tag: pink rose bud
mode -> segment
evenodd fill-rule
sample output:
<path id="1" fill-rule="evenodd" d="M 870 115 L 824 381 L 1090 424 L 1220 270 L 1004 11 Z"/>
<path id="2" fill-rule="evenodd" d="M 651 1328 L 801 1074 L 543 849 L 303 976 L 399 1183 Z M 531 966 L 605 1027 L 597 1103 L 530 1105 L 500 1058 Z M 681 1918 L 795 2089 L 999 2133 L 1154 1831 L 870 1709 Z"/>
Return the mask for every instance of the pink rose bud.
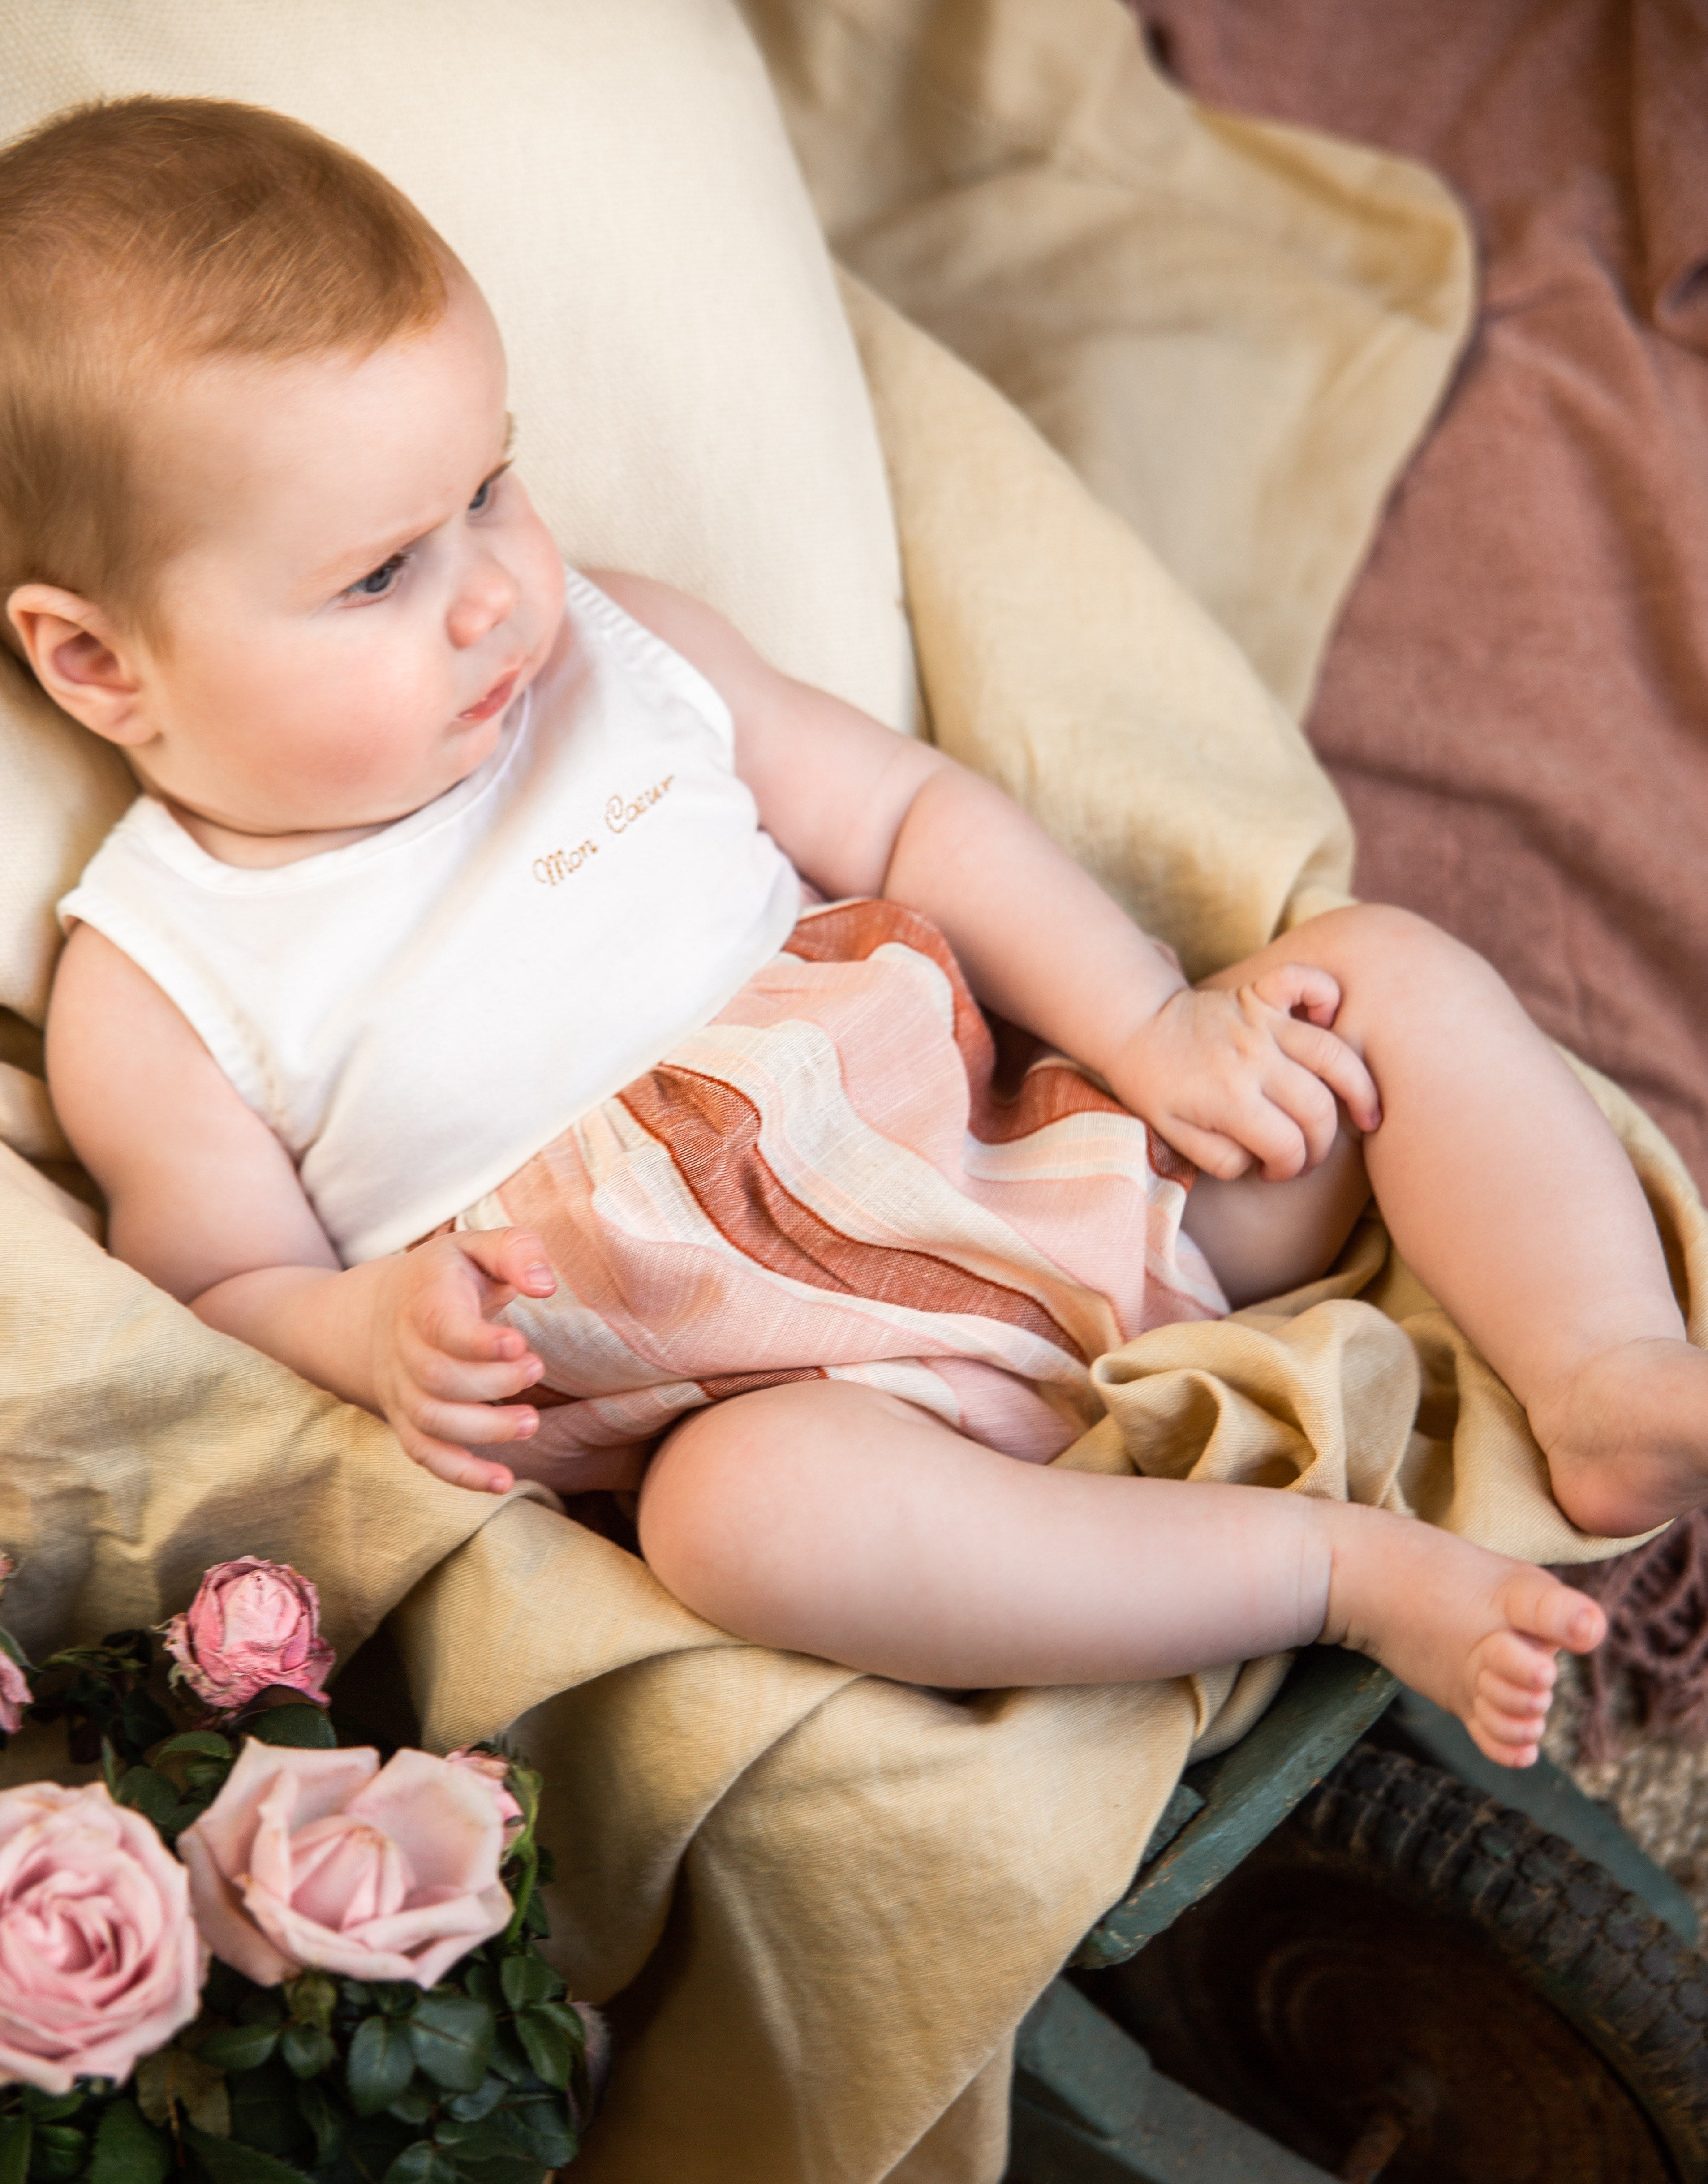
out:
<path id="1" fill-rule="evenodd" d="M 465 1747 L 447 1754 L 447 1763 L 481 1777 L 489 1784 L 506 1835 L 522 1825 L 524 1816 L 522 1808 L 507 1787 L 508 1762 L 500 1755 Z"/>
<path id="2" fill-rule="evenodd" d="M 237 1712 L 270 1687 L 283 1686 L 318 1704 L 328 1703 L 322 1687 L 337 1655 L 318 1635 L 319 1598 L 315 1586 L 287 1565 L 248 1556 L 215 1566 L 205 1574 L 187 1613 L 173 1618 L 163 1633 L 165 1648 L 175 1658 L 172 1675 L 216 1712 Z"/>
<path id="3" fill-rule="evenodd" d="M 187 1875 L 145 1818 L 114 1803 L 103 1784 L 70 1789 L 43 1783 L 0 1792 L 0 2081 L 19 2080 L 53 2093 L 67 2092 L 80 2075 L 125 2080 L 139 2058 L 160 2048 L 197 2014 L 207 1954 L 190 1917 Z"/>
<path id="4" fill-rule="evenodd" d="M 511 1901 L 497 1879 L 505 1833 L 489 1785 L 476 1773 L 415 1749 L 399 1752 L 382 1769 L 372 1748 L 315 1750 L 268 1746 L 249 1738 L 214 1803 L 179 1839 L 197 1925 L 215 1955 L 260 1984 L 272 1986 L 311 1967 L 366 1981 L 410 1981 L 429 1988 L 460 1958 L 508 1924 Z"/>
<path id="5" fill-rule="evenodd" d="M 22 1726 L 23 1709 L 30 1704 L 33 1695 L 23 1669 L 0 1641 L 0 1731 L 9 1736 L 16 1734 Z"/>

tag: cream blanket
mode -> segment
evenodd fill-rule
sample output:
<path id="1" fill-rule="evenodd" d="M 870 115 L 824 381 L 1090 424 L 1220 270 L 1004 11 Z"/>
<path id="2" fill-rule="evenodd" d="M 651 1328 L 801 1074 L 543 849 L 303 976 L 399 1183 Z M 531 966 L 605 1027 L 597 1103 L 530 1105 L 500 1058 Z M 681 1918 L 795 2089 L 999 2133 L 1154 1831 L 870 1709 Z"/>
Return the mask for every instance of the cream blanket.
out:
<path id="1" fill-rule="evenodd" d="M 617 2002 L 620 2059 L 608 2112 L 576 2174 L 588 2184 L 995 2184 L 1002 2166 L 1013 2025 L 1094 1919 L 1122 1891 L 1188 1750 L 1225 1709 L 1233 1672 L 1155 1686 L 989 1694 L 967 1704 L 735 1642 L 679 1608 L 630 1555 L 523 1493 L 495 1506 L 439 1485 L 405 1462 L 383 1428 L 197 1323 L 64 1219 L 36 1169 L 0 1159 L 0 1540 L 23 1559 L 6 1605 L 31 1645 L 165 1618 L 209 1560 L 241 1551 L 287 1558 L 319 1580 L 332 1641 L 346 1656 L 386 1618 L 427 1739 L 441 1748 L 509 1725 L 550 1779 L 558 1943 L 576 1992 Z M 1121 276 L 1160 326 L 1170 281 L 1187 283 L 1200 369 L 1144 371 L 1146 341 L 1130 345 L 1153 445 L 1241 438 L 1238 403 L 1259 261 L 1267 312 L 1314 369 L 1292 374 L 1293 427 L 1267 412 L 1266 441 L 1298 487 L 1287 517 L 1269 510 L 1263 554 L 1329 572 L 1294 592 L 1292 637 L 1250 642 L 1293 695 L 1306 680 L 1339 579 L 1442 383 L 1462 301 L 1463 238 L 1446 203 L 1410 170 L 1289 133 L 1206 121 L 1145 72 L 1114 0 L 947 0 L 799 9 L 766 3 L 760 13 L 800 125 L 846 152 L 879 117 L 918 211 L 940 188 L 953 264 L 974 246 L 993 266 L 1051 224 L 1069 263 L 1074 219 L 1132 250 Z M 1011 787 L 1197 971 L 1232 958 L 1344 887 L 1350 850 L 1344 816 L 1288 717 L 1171 577 L 994 388 L 862 287 L 846 292 L 890 466 L 924 693 L 940 740 Z M 1236 1320 L 1156 1329 L 1098 1367 L 1110 1413 L 1063 1462 L 1259 1482 L 1405 1507 L 1511 1551 L 1563 1561 L 1603 1552 L 1560 1517 L 1515 1404 L 1369 1226 L 1331 1280 Z M 1698 1340 L 1708 1334 L 1708 1227 L 1675 1156 L 1627 1100 L 1596 1083 L 1655 1205 Z M 1084 291 L 1047 281 L 1007 321 L 1016 355 L 1060 360 L 1088 333 Z M 1257 541 L 1222 539 L 1227 603 L 1264 593 Z M 1161 199 L 1238 245 L 1180 259 Z M 1357 448 L 1358 491 L 1315 476 L 1316 447 Z M 1004 181 L 973 217 L 968 162 Z M 1430 294 L 1434 321 L 1393 298 Z"/>

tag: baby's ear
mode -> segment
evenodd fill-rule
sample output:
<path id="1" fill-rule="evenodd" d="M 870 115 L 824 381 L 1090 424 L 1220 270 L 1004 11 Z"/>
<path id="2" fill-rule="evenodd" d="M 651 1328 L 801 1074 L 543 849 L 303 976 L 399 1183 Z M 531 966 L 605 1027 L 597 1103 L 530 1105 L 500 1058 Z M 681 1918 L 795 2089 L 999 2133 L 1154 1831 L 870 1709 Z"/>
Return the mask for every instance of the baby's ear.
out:
<path id="1" fill-rule="evenodd" d="M 31 666 L 47 694 L 65 711 L 95 733 L 121 747 L 147 741 L 152 732 L 140 718 L 137 702 L 139 687 L 126 648 L 105 616 L 88 600 L 53 586 L 28 582 L 14 589 L 6 599 L 6 612 Z"/>

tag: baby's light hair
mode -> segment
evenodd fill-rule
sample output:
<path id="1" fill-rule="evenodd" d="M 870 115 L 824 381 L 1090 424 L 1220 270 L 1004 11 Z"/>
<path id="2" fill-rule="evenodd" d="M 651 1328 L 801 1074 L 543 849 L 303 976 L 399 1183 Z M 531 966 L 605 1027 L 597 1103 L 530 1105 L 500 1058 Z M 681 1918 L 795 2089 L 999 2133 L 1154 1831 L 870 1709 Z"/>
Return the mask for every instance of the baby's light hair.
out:
<path id="1" fill-rule="evenodd" d="M 418 210 L 368 163 L 297 120 L 262 109 L 214 99 L 138 98 L 82 105 L 53 118 L 0 151 L 0 606 L 20 583 L 46 582 L 94 600 L 126 625 L 155 634 L 155 584 L 165 562 L 182 545 L 158 483 L 161 453 L 152 389 L 213 359 L 364 358 L 392 340 L 428 329 L 444 312 L 458 261 Z M 0 634 L 16 654 L 16 633 L 0 611 Z"/>

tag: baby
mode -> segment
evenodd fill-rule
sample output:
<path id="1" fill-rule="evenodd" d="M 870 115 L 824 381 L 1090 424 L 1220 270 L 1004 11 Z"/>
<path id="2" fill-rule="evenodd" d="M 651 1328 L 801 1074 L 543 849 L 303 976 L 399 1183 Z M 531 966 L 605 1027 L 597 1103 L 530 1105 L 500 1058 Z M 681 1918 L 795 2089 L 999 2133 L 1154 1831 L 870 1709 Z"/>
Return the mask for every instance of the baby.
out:
<path id="1" fill-rule="evenodd" d="M 1708 1494 L 1708 1357 L 1688 1346 L 1656 1233 L 1623 1153 L 1593 1104 L 1488 966 L 1415 916 L 1368 906 L 1319 916 L 1198 988 L 1009 801 L 940 754 L 774 671 L 711 609 L 639 577 L 567 573 L 512 469 L 500 341 L 474 282 L 415 209 L 363 163 L 282 117 L 211 102 L 134 100 L 66 115 L 0 154 L 0 580 L 7 642 L 65 712 L 126 753 L 144 791 L 66 900 L 47 1059 L 64 1128 L 109 1199 L 111 1247 L 201 1317 L 388 1421 L 410 1456 L 449 1481 L 500 1492 L 524 1470 L 567 1490 L 639 1481 L 641 1548 L 673 1592 L 731 1632 L 906 1680 L 965 1688 L 1166 1676 L 1324 1639 L 1362 1648 L 1462 1716 L 1492 1758 L 1534 1758 L 1560 1649 L 1599 1642 L 1600 1610 L 1549 1575 L 1408 1518 L 1283 1492 L 1050 1468 L 1099 1409 L 1090 1362 L 1152 1324 L 1214 1315 L 1323 1273 L 1373 1191 L 1400 1250 L 1522 1401 L 1571 1519 L 1616 1535 L 1659 1524 Z"/>

